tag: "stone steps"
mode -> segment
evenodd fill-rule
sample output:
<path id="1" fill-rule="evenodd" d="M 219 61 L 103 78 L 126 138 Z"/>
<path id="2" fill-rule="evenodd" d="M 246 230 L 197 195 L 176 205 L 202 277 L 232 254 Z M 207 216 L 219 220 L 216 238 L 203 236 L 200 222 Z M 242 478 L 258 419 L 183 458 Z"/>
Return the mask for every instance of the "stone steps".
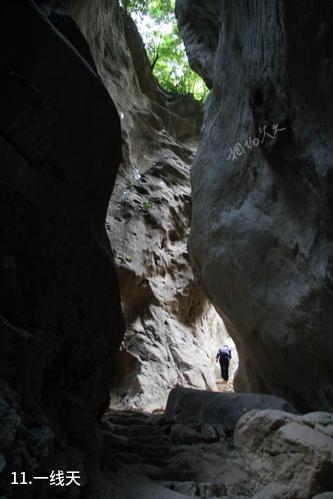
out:
<path id="1" fill-rule="evenodd" d="M 223 478 L 209 481 L 195 479 L 189 480 L 188 474 L 183 464 L 174 464 L 173 460 L 178 459 L 191 459 L 192 454 L 200 450 L 207 459 L 214 453 L 219 452 L 221 466 L 225 466 L 225 459 L 223 447 L 227 448 L 230 444 L 225 439 L 223 428 L 219 428 L 214 425 L 183 425 L 169 423 L 162 417 L 156 418 L 147 414 L 142 414 L 132 411 L 121 412 L 111 411 L 103 417 L 103 433 L 112 455 L 118 460 L 128 466 L 136 473 L 147 477 L 159 485 L 186 497 L 206 499 L 236 498 L 247 497 L 234 495 L 230 492 Z M 198 461 L 198 467 L 200 468 L 201 455 Z"/>
<path id="2" fill-rule="evenodd" d="M 127 426 L 130 425 L 138 425 L 147 424 L 151 418 L 151 415 L 146 413 L 141 413 L 134 411 L 110 411 L 105 413 L 103 417 L 103 421 L 108 421 L 114 424 L 123 425 Z"/>
<path id="3" fill-rule="evenodd" d="M 142 457 L 142 461 L 145 461 L 147 457 L 152 458 L 157 458 L 160 456 L 169 456 L 169 447 L 166 445 L 160 445 L 159 442 L 145 443 L 144 441 L 138 442 L 133 439 L 128 439 L 124 437 L 115 436 L 110 434 L 104 434 L 106 440 L 109 445 L 113 448 L 115 453 L 121 453 L 126 452 L 130 454 L 135 454 Z"/>
<path id="4" fill-rule="evenodd" d="M 164 470 L 167 464 L 170 453 L 170 439 L 165 433 L 163 427 L 154 424 L 155 420 L 148 415 L 128 411 L 124 412 L 114 412 L 106 414 L 103 418 L 103 432 L 106 441 L 112 450 L 113 455 L 123 462 L 142 472 L 145 470 L 145 474 L 154 479 L 159 478 L 165 475 Z"/>

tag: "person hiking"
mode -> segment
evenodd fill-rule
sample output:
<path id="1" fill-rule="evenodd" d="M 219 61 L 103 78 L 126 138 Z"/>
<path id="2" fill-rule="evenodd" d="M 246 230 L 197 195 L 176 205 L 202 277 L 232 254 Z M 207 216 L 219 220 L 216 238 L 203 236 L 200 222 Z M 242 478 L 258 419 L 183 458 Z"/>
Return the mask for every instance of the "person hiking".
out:
<path id="1" fill-rule="evenodd" d="M 221 376 L 223 380 L 227 382 L 229 378 L 229 365 L 231 357 L 231 349 L 227 346 L 229 345 L 223 345 L 218 351 L 216 357 L 216 363 L 218 360 L 220 365 L 221 371 Z"/>

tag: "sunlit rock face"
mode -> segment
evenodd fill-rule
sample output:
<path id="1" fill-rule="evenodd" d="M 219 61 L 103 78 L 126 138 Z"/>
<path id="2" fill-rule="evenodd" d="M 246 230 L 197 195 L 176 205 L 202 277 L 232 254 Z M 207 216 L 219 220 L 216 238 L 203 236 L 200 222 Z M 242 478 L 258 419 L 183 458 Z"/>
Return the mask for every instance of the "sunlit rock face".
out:
<path id="1" fill-rule="evenodd" d="M 122 13 L 116 1 L 109 2 L 106 10 L 103 1 L 87 2 L 72 1 L 69 11 L 80 27 L 89 44 L 101 77 L 117 105 L 122 121 L 124 159 L 109 209 L 106 224 L 109 236 L 113 243 L 115 260 L 120 280 L 123 308 L 127 323 L 127 333 L 119 356 L 114 378 L 115 389 L 112 393 L 113 406 L 153 409 L 164 406 L 169 389 L 178 384 L 215 390 L 215 354 L 220 342 L 225 340 L 226 331 L 222 322 L 195 282 L 188 262 L 187 241 L 190 227 L 191 195 L 189 174 L 195 148 L 199 137 L 202 118 L 201 105 L 190 97 L 166 96 L 159 88 L 153 78 L 142 41 L 133 22 Z"/>
<path id="2" fill-rule="evenodd" d="M 99 419 L 109 401 L 109 387 L 115 355 L 123 338 L 124 330 L 117 277 L 104 224 L 108 204 L 121 158 L 121 133 L 118 113 L 109 95 L 92 66 L 88 46 L 72 21 L 67 19 L 65 37 L 43 17 L 32 2 L 2 2 L 0 9 L 0 131 L 0 431 L 0 497 L 50 498 L 50 490 L 33 483 L 24 490 L 9 486 L 13 478 L 10 472 L 25 472 L 27 477 L 49 474 L 52 468 L 81 470 L 82 483 L 89 481 L 84 453 L 97 458 L 102 452 L 102 442 L 97 430 Z M 81 497 L 79 488 L 74 497 Z"/>
<path id="3" fill-rule="evenodd" d="M 216 1 L 216 17 L 220 18 L 220 32 L 211 79 L 213 86 L 206 108 L 203 135 L 192 171 L 193 204 L 190 252 L 194 270 L 225 322 L 237 346 L 240 357 L 240 367 L 236 382 L 237 390 L 271 393 L 289 399 L 301 409 L 333 409 L 332 362 L 333 351 L 332 216 L 332 124 L 333 114 L 331 94 L 333 74 L 333 63 L 329 49 L 332 32 L 332 4 L 329 0 L 320 3 L 295 1 L 265 2 L 253 0 L 247 1 Z M 196 55 L 198 44 L 205 50 L 206 30 L 216 31 L 216 21 L 208 27 L 211 17 L 204 2 L 177 0 L 178 19 L 190 59 Z M 198 9 L 206 21 L 203 32 L 193 16 Z M 207 61 L 211 56 L 211 48 L 207 47 Z M 211 68 L 210 62 L 203 70 L 203 74 Z"/>

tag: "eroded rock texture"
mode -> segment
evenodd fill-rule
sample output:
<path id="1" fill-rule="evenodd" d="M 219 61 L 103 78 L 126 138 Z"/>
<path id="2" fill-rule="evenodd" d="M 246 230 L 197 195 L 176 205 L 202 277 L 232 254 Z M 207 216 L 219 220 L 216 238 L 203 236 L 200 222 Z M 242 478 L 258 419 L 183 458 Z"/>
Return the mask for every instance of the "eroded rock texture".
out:
<path id="1" fill-rule="evenodd" d="M 116 490 L 121 489 L 120 497 L 159 499 L 193 498 L 212 499 L 228 498 L 233 499 L 305 499 L 323 493 L 323 497 L 329 497 L 333 487 L 332 414 L 321 412 L 298 415 L 283 411 L 293 410 L 287 402 L 273 396 L 248 394 L 222 394 L 203 392 L 197 390 L 183 389 L 183 395 L 180 391 L 171 393 L 166 413 L 162 415 L 123 411 L 111 411 L 103 416 L 103 425 L 110 458 L 122 462 L 114 476 Z M 175 410 L 175 399 L 179 404 L 180 411 Z M 200 396 L 203 403 L 200 409 Z M 252 406 L 259 409 L 249 410 Z"/>
<path id="2" fill-rule="evenodd" d="M 116 1 L 109 1 L 106 8 L 103 1 L 85 2 L 72 0 L 69 11 L 85 35 L 90 47 L 100 75 L 115 101 L 122 120 L 124 158 L 108 213 L 106 226 L 115 251 L 115 260 L 120 279 L 123 307 L 127 322 L 127 333 L 117 362 L 112 399 L 114 405 L 150 409 L 161 407 L 166 401 L 168 390 L 177 384 L 211 389 L 215 388 L 214 359 L 218 345 L 226 335 L 223 324 L 195 282 L 188 262 L 187 241 L 190 223 L 190 187 L 189 172 L 202 121 L 201 105 L 189 96 L 167 96 L 158 87 L 152 76 L 150 66 L 142 41 L 132 20 L 124 15 Z"/>
<path id="3" fill-rule="evenodd" d="M 222 0 L 214 4 L 221 24 L 213 74 L 209 75 L 214 84 L 207 104 L 203 136 L 192 172 L 193 210 L 190 250 L 194 269 L 206 289 L 207 294 L 220 312 L 236 344 L 240 357 L 240 367 L 236 382 L 237 390 L 271 393 L 289 399 L 301 409 L 333 409 L 332 362 L 333 349 L 332 242 L 332 103 L 331 94 L 333 75 L 332 55 L 329 50 L 332 33 L 332 2 L 271 1 L 251 0 L 247 2 Z M 216 32 L 216 22 L 211 22 L 211 13 L 204 2 L 177 0 L 177 12 L 190 60 L 196 56 L 198 46 L 211 58 L 211 47 L 205 47 L 206 29 Z M 206 20 L 203 31 L 197 21 L 197 9 Z M 213 67 L 210 61 L 201 71 L 203 75 Z M 192 66 L 198 70 L 203 57 Z"/>
<path id="4" fill-rule="evenodd" d="M 176 12 L 182 36 L 190 65 L 194 71 L 201 75 L 209 88 L 213 86 L 213 77 L 214 71 L 215 55 L 218 44 L 220 28 L 219 7 L 219 2 L 215 0 L 206 0 L 204 5 L 200 1 L 184 0 L 177 3 L 177 7 Z"/>
<path id="5" fill-rule="evenodd" d="M 265 486 L 255 497 L 259 499 L 288 497 L 312 497 L 317 493 L 333 490 L 333 415 L 325 412 L 314 412 L 299 416 L 276 410 L 258 411 L 254 410 L 244 415 L 237 425 L 234 437 L 236 447 L 242 449 L 246 462 L 253 473 L 257 474 Z"/>
<path id="6" fill-rule="evenodd" d="M 40 13 L 32 2 L 2 2 L 0 9 L 0 151 L 0 417 L 0 497 L 54 497 L 48 483 L 35 485 L 10 488 L 11 472 L 25 471 L 28 481 L 35 475 L 49 475 L 51 469 L 80 470 L 83 486 L 89 477 L 84 454 L 99 458 L 102 451 L 102 442 L 96 430 L 98 418 L 108 404 L 110 379 L 115 355 L 123 337 L 124 327 L 121 315 L 118 283 L 104 224 L 106 211 L 121 157 L 120 120 L 113 102 L 93 68 L 85 40 L 70 20 L 64 24 L 66 39 Z M 67 492 L 71 497 L 79 497 L 80 489 L 68 487 Z M 78 52 L 70 43 L 72 35 Z"/>
<path id="7" fill-rule="evenodd" d="M 250 473 L 239 450 L 234 448 L 232 439 L 221 424 L 194 423 L 185 425 L 166 419 L 160 415 L 152 415 L 128 411 L 119 413 L 114 410 L 104 416 L 105 436 L 112 449 L 112 457 L 124 462 L 118 468 L 115 474 L 116 482 L 114 497 L 144 499 L 183 499 L 187 498 L 210 499 L 226 498 L 241 499 L 253 496 L 254 492 L 262 487 L 255 474 Z"/>

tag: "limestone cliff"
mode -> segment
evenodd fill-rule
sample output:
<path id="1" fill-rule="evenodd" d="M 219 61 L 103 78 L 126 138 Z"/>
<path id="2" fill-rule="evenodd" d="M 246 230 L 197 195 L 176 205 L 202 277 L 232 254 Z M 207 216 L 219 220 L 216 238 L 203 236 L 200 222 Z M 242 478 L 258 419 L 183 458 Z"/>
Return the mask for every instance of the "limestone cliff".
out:
<path id="1" fill-rule="evenodd" d="M 115 101 L 122 120 L 124 158 L 109 208 L 106 225 L 110 239 L 113 243 L 116 266 L 119 274 L 123 308 L 127 323 L 127 331 L 117 364 L 112 395 L 112 405 L 150 409 L 164 406 L 169 390 L 177 384 L 211 389 L 215 388 L 214 358 L 218 344 L 226 335 L 224 325 L 195 282 L 189 265 L 187 247 L 191 209 L 190 169 L 202 121 L 201 105 L 189 96 L 166 95 L 158 86 L 152 75 L 143 43 L 132 20 L 123 13 L 116 1 L 109 1 L 106 9 L 103 1 L 73 1 L 70 5 L 69 12 L 80 27 L 88 42 L 101 77 Z"/>
<path id="2" fill-rule="evenodd" d="M 203 135 L 192 172 L 193 210 L 190 249 L 193 267 L 210 298 L 220 312 L 237 346 L 240 357 L 240 367 L 236 382 L 237 390 L 271 393 L 289 399 L 301 409 L 333 409 L 332 363 L 333 347 L 332 324 L 333 319 L 332 270 L 332 166 L 333 152 L 332 129 L 333 113 L 331 93 L 333 80 L 332 54 L 329 50 L 332 34 L 332 2 L 273 1 L 249 0 L 206 2 L 195 0 L 177 0 L 178 20 L 193 68 L 208 76 L 213 85 L 206 109 Z M 220 29 L 216 40 L 216 19 L 220 19 Z M 198 24 L 198 11 L 205 22 Z"/>

